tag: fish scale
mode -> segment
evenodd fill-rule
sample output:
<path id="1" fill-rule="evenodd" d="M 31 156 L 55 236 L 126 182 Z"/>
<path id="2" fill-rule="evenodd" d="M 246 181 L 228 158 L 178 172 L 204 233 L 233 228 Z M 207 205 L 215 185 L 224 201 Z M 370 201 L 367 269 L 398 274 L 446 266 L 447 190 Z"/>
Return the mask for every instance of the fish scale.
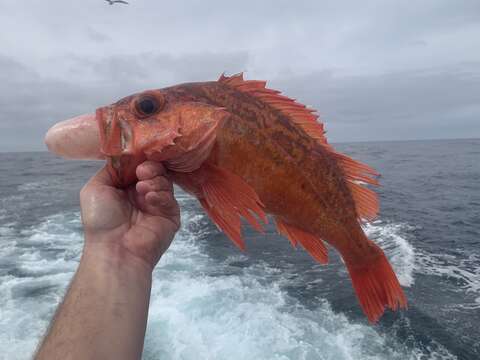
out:
<path id="1" fill-rule="evenodd" d="M 406 307 L 407 302 L 398 280 L 381 248 L 367 238 L 360 225 L 362 221 L 374 219 L 379 209 L 377 195 L 364 184 L 378 185 L 376 170 L 336 151 L 326 140 L 324 128 L 315 111 L 267 87 L 265 81 L 244 80 L 242 73 L 229 77 L 222 75 L 218 81 L 182 84 L 162 89 L 146 91 L 126 97 L 115 103 L 98 109 L 95 116 L 80 117 L 55 127 L 46 143 L 54 152 L 78 158 L 84 154 L 91 158 L 106 158 L 108 171 L 118 186 L 128 186 L 136 181 L 135 168 L 146 159 L 163 162 L 168 170 L 168 176 L 177 184 L 197 198 L 212 221 L 241 249 L 245 248 L 241 227 L 243 217 L 255 230 L 262 231 L 268 214 L 274 218 L 278 232 L 288 238 L 294 247 L 300 245 L 317 261 L 323 264 L 328 262 L 327 242 L 340 253 L 348 270 L 360 305 L 370 322 L 376 322 L 388 307 L 393 310 Z M 73 137 L 77 140 L 71 144 L 64 139 Z"/>

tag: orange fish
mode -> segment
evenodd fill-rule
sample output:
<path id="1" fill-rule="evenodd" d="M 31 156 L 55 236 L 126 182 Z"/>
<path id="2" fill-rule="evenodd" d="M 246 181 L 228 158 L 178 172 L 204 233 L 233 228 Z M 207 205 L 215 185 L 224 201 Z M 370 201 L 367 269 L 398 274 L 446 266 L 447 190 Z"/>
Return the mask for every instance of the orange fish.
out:
<path id="1" fill-rule="evenodd" d="M 183 84 L 158 90 L 147 91 L 124 98 L 113 104 L 98 109 L 95 115 L 84 115 L 56 125 L 47 133 L 46 142 L 52 151 L 65 157 L 84 158 L 107 158 L 109 173 L 120 187 L 135 182 L 135 167 L 146 159 L 164 162 L 174 182 L 198 199 L 210 218 L 240 249 L 245 249 L 241 231 L 241 218 L 246 219 L 255 229 L 262 231 L 268 213 L 274 218 L 278 232 L 286 236 L 295 248 L 299 243 L 314 259 L 323 264 L 328 262 L 327 242 L 337 250 L 345 262 L 362 309 L 371 322 L 377 322 L 386 307 L 391 309 L 406 308 L 407 302 L 396 275 L 380 247 L 367 238 L 360 225 L 361 221 L 374 219 L 379 209 L 377 195 L 363 184 L 377 185 L 376 172 L 370 167 L 335 151 L 327 142 L 323 126 L 314 111 L 283 95 L 278 91 L 266 88 L 265 81 L 246 81 L 241 74 L 228 77 L 222 75 L 218 81 Z"/>

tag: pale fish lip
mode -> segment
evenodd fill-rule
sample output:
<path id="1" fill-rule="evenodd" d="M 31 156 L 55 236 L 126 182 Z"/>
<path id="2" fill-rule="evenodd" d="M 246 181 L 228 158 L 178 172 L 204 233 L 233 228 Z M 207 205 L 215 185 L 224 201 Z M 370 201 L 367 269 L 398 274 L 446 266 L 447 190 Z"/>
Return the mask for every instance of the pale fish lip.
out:
<path id="1" fill-rule="evenodd" d="M 103 159 L 104 157 L 100 150 L 100 134 L 94 114 L 84 114 L 58 123 L 49 129 L 45 137 L 45 142 L 49 150 L 53 153 L 62 157 L 72 159 Z"/>

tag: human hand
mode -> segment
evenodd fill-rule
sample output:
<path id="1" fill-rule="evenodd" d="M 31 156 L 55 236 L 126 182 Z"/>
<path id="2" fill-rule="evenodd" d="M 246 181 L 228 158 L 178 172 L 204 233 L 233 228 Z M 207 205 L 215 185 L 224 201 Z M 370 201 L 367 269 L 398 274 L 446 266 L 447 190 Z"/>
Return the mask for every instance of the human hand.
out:
<path id="1" fill-rule="evenodd" d="M 174 198 L 172 182 L 166 177 L 166 171 L 162 164 L 150 161 L 146 161 L 137 167 L 136 172 L 139 182 L 125 189 L 119 189 L 114 186 L 106 168 L 101 169 L 84 187 L 80 194 L 82 221 L 84 226 L 85 236 L 85 250 L 91 249 L 95 252 L 106 251 L 108 256 L 120 256 L 124 258 L 134 258 L 146 264 L 148 268 L 152 270 L 162 255 L 168 248 L 176 232 L 180 226 L 180 213 L 178 204 Z"/>

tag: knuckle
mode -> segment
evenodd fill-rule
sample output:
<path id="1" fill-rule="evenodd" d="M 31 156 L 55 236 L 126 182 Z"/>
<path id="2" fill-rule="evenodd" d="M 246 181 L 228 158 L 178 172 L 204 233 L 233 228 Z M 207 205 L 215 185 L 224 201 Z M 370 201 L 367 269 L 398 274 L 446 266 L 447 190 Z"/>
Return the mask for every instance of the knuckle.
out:
<path id="1" fill-rule="evenodd" d="M 89 194 L 89 189 L 88 184 L 87 184 L 83 186 L 80 191 L 80 198 L 81 200 L 86 198 Z"/>
<path id="2" fill-rule="evenodd" d="M 162 199 L 162 205 L 165 207 L 173 207 L 177 206 L 176 200 L 171 192 L 163 192 Z"/>
<path id="3" fill-rule="evenodd" d="M 147 160 L 144 164 L 150 171 L 157 175 L 163 173 L 164 168 L 162 164 L 160 162 L 156 162 L 149 160 Z"/>
<path id="4" fill-rule="evenodd" d="M 152 178 L 151 184 L 154 188 L 161 189 L 170 189 L 170 182 L 165 177 L 161 176 L 158 176 L 153 179 Z"/>
<path id="5" fill-rule="evenodd" d="M 161 191 L 163 192 L 159 192 L 159 197 L 162 204 L 162 205 L 166 205 L 170 203 L 172 201 L 172 197 L 170 193 L 165 191 Z"/>
<path id="6" fill-rule="evenodd" d="M 149 160 L 146 160 L 146 161 L 137 166 L 136 172 L 137 176 L 145 179 L 146 178 L 153 178 L 159 175 L 160 175 L 165 172 L 163 165 L 160 163 Z"/>

